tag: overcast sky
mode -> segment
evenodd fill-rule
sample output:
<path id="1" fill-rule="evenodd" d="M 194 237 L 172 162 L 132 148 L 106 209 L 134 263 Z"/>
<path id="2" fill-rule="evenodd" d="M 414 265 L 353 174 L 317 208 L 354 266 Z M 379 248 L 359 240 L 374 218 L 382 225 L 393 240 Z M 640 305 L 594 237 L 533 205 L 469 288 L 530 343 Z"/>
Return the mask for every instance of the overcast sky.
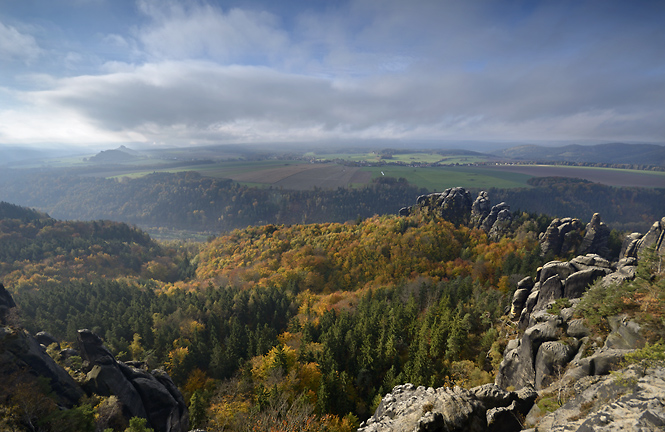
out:
<path id="1" fill-rule="evenodd" d="M 368 139 L 528 142 L 555 141 L 588 142 L 665 142 L 665 0 L 570 0 L 458 0 L 357 0 L 247 1 L 179 0 L 0 0 L 0 144 L 30 146 L 49 144 L 110 147 L 116 144 L 179 145 L 255 142 L 303 142 Z"/>

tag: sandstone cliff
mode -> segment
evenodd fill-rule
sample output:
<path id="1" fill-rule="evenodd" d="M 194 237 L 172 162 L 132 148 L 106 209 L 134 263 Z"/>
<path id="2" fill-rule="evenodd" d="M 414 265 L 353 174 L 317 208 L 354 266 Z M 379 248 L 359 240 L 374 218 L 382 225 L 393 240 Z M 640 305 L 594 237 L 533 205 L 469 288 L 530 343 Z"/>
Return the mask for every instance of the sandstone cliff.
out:
<path id="1" fill-rule="evenodd" d="M 416 213 L 432 214 L 451 222 L 456 225 L 465 225 L 483 229 L 492 240 L 498 240 L 509 232 L 512 215 L 509 204 L 503 203 L 492 206 L 487 192 L 481 191 L 474 201 L 470 192 L 460 187 L 446 189 L 440 193 L 435 193 L 418 197 L 416 205 L 402 208 L 398 215 L 405 216 Z"/>

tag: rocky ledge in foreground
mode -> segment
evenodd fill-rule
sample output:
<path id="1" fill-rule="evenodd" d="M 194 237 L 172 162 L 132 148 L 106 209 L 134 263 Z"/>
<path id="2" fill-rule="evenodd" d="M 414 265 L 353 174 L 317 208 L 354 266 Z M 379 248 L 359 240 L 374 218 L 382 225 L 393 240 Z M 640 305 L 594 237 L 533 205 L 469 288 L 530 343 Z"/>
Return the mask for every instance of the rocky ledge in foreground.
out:
<path id="1" fill-rule="evenodd" d="M 588 376 L 576 382 L 570 394 L 570 398 L 558 409 L 542 418 L 537 427 L 528 430 L 532 432 L 573 432 L 596 431 L 612 432 L 625 431 L 655 432 L 665 430 L 665 368 L 644 368 L 640 365 L 635 365 L 607 376 Z M 534 411 L 527 418 L 527 422 L 532 422 L 531 417 L 538 417 L 539 409 L 534 406 Z M 546 396 L 554 398 L 559 390 L 555 389 Z"/>
<path id="2" fill-rule="evenodd" d="M 87 372 L 84 388 L 90 393 L 94 393 L 103 396 L 116 396 L 122 404 L 127 418 L 136 417 L 147 418 L 149 426 L 158 431 L 173 432 L 184 432 L 188 430 L 189 422 L 189 416 L 186 404 L 180 392 L 166 372 L 159 370 L 149 371 L 116 360 L 97 335 L 88 330 L 78 330 L 78 340 L 81 351 L 81 355 L 85 361 Z"/>
<path id="3" fill-rule="evenodd" d="M 398 385 L 385 396 L 373 416 L 361 425 L 359 432 L 417 431 L 476 432 L 509 432 L 521 430 L 524 417 L 532 407 L 537 394 L 532 388 L 524 388 L 517 392 L 508 392 L 492 384 L 487 384 L 467 390 L 459 387 L 452 388 L 435 388 L 416 387 L 411 384 Z"/>

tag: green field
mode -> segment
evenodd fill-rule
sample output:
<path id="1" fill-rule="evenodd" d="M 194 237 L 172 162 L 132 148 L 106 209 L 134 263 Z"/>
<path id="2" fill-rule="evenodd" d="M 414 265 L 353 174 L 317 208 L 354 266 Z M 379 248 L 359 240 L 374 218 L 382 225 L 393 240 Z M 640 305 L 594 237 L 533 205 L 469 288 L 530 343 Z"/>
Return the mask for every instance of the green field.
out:
<path id="1" fill-rule="evenodd" d="M 372 178 L 378 178 L 383 175 L 398 178 L 405 178 L 409 183 L 435 191 L 440 191 L 447 188 L 460 186 L 465 188 L 486 189 L 493 187 L 500 188 L 509 188 L 528 187 L 527 181 L 532 175 L 508 172 L 502 172 L 492 171 L 482 167 L 449 166 L 443 167 L 424 167 L 420 168 L 393 166 L 361 168 L 372 173 Z"/>
<path id="2" fill-rule="evenodd" d="M 456 155 L 443 155 L 433 152 L 422 152 L 402 153 L 394 154 L 388 157 L 382 156 L 380 152 L 354 153 L 346 153 L 316 154 L 312 152 L 305 155 L 313 158 L 319 161 L 329 161 L 342 160 L 352 162 L 384 163 L 425 164 L 432 164 L 436 163 L 447 164 L 466 164 L 484 162 L 487 158 L 474 156 Z"/>
<path id="3" fill-rule="evenodd" d="M 197 172 L 206 177 L 229 179 L 245 185 L 281 188 L 288 190 L 335 189 L 341 187 L 362 187 L 373 179 L 384 177 L 404 178 L 411 184 L 433 191 L 459 186 L 472 189 L 500 188 L 504 189 L 526 187 L 529 179 L 535 177 L 572 177 L 613 186 L 658 188 L 665 187 L 665 172 L 557 165 L 525 165 L 489 163 L 486 159 L 472 155 L 439 154 L 433 151 L 416 151 L 386 155 L 385 151 L 364 151 L 340 153 L 308 153 L 289 159 L 277 159 L 284 156 L 263 154 L 259 156 L 223 153 L 214 148 L 202 148 L 190 152 L 186 149 L 175 149 L 143 155 L 128 163 L 118 164 L 99 164 L 86 161 L 83 156 L 41 161 L 42 166 L 57 168 L 70 168 L 81 175 L 111 178 L 136 178 L 155 173 Z"/>

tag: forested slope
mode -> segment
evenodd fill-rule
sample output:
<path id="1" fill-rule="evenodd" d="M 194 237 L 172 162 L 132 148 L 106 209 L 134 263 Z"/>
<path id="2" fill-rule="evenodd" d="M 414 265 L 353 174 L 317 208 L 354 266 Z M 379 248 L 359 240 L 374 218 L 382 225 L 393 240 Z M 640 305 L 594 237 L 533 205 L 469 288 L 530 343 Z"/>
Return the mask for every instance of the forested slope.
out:
<path id="1" fill-rule="evenodd" d="M 665 212 L 665 189 L 633 188 L 620 188 L 598 184 L 584 180 L 556 177 L 545 177 L 528 180 L 532 188 L 514 189 L 490 189 L 489 192 L 495 201 L 504 201 L 510 204 L 512 209 L 519 209 L 539 214 L 546 214 L 553 217 L 575 217 L 585 221 L 590 220 L 594 213 L 600 213 L 604 221 L 613 229 L 624 231 L 633 231 L 646 232 L 654 221 L 660 219 Z"/>
<path id="2" fill-rule="evenodd" d="M 60 230 L 69 229 L 70 234 L 52 237 L 49 254 L 64 253 L 62 259 L 27 257 L 23 263 L 23 285 L 10 273 L 3 273 L 3 282 L 14 293 L 25 326 L 33 332 L 44 329 L 69 342 L 78 327 L 89 327 L 102 336 L 119 359 L 144 361 L 151 367 L 164 366 L 185 393 L 194 425 L 243 431 L 247 424 L 262 425 L 278 413 L 286 424 L 310 424 L 310 429 L 353 430 L 392 386 L 405 381 L 428 385 L 480 383 L 491 380 L 492 365 L 499 361 L 505 337 L 497 329 L 515 282 L 540 264 L 534 223 L 526 214 L 513 220 L 514 236 L 491 243 L 483 231 L 453 225 L 443 219 L 418 215 L 406 217 L 384 216 L 346 224 L 275 225 L 240 229 L 203 245 L 201 252 L 190 261 L 183 251 L 161 252 L 142 232 L 132 229 L 119 237 L 145 253 L 154 250 L 140 266 L 122 265 L 115 272 L 104 266 L 87 266 L 86 276 L 62 277 L 52 283 L 42 283 L 45 264 L 55 275 L 70 272 L 71 261 L 62 250 L 73 250 L 69 243 L 78 236 L 90 243 L 87 249 L 81 244 L 76 250 L 94 250 L 107 247 L 94 233 L 94 223 L 48 222 Z M 198 262 L 196 273 L 175 271 L 176 282 L 149 276 L 146 264 L 168 258 L 171 269 L 182 269 L 185 263 Z M 5 233 L 38 241 L 40 235 L 27 236 L 25 227 L 14 219 L 16 229 Z"/>
<path id="3" fill-rule="evenodd" d="M 7 181 L 2 185 L 0 199 L 45 210 L 55 218 L 83 220 L 109 219 L 144 226 L 199 231 L 223 232 L 252 225 L 327 222 L 343 222 L 380 214 L 394 214 L 400 206 L 426 191 L 393 178 L 381 179 L 366 187 L 355 189 L 292 191 L 244 186 L 229 180 L 206 178 L 195 172 L 173 174 L 159 173 L 135 179 L 116 180 L 74 176 L 59 176 L 44 174 Z"/>
<path id="4" fill-rule="evenodd" d="M 172 174 L 158 173 L 135 179 L 105 179 L 77 176 L 64 176 L 47 173 L 27 175 L 18 171 L 16 176 L 5 176 L 0 189 L 0 199 L 40 209 L 59 219 L 74 220 L 89 220 L 106 219 L 135 224 L 156 234 L 161 228 L 217 234 L 252 225 L 343 222 L 385 214 L 395 214 L 402 207 L 415 202 L 415 197 L 428 192 L 409 184 L 406 180 L 383 177 L 363 188 L 303 191 L 250 187 L 227 180 L 207 178 L 193 172 Z M 506 201 L 513 209 L 559 217 L 574 217 L 588 221 L 594 213 L 600 213 L 607 224 L 617 230 L 646 231 L 652 222 L 665 214 L 665 189 L 651 188 L 616 188 L 582 180 L 549 177 L 532 179 L 529 188 L 511 189 L 493 189 L 489 191 L 495 202 Z"/>

